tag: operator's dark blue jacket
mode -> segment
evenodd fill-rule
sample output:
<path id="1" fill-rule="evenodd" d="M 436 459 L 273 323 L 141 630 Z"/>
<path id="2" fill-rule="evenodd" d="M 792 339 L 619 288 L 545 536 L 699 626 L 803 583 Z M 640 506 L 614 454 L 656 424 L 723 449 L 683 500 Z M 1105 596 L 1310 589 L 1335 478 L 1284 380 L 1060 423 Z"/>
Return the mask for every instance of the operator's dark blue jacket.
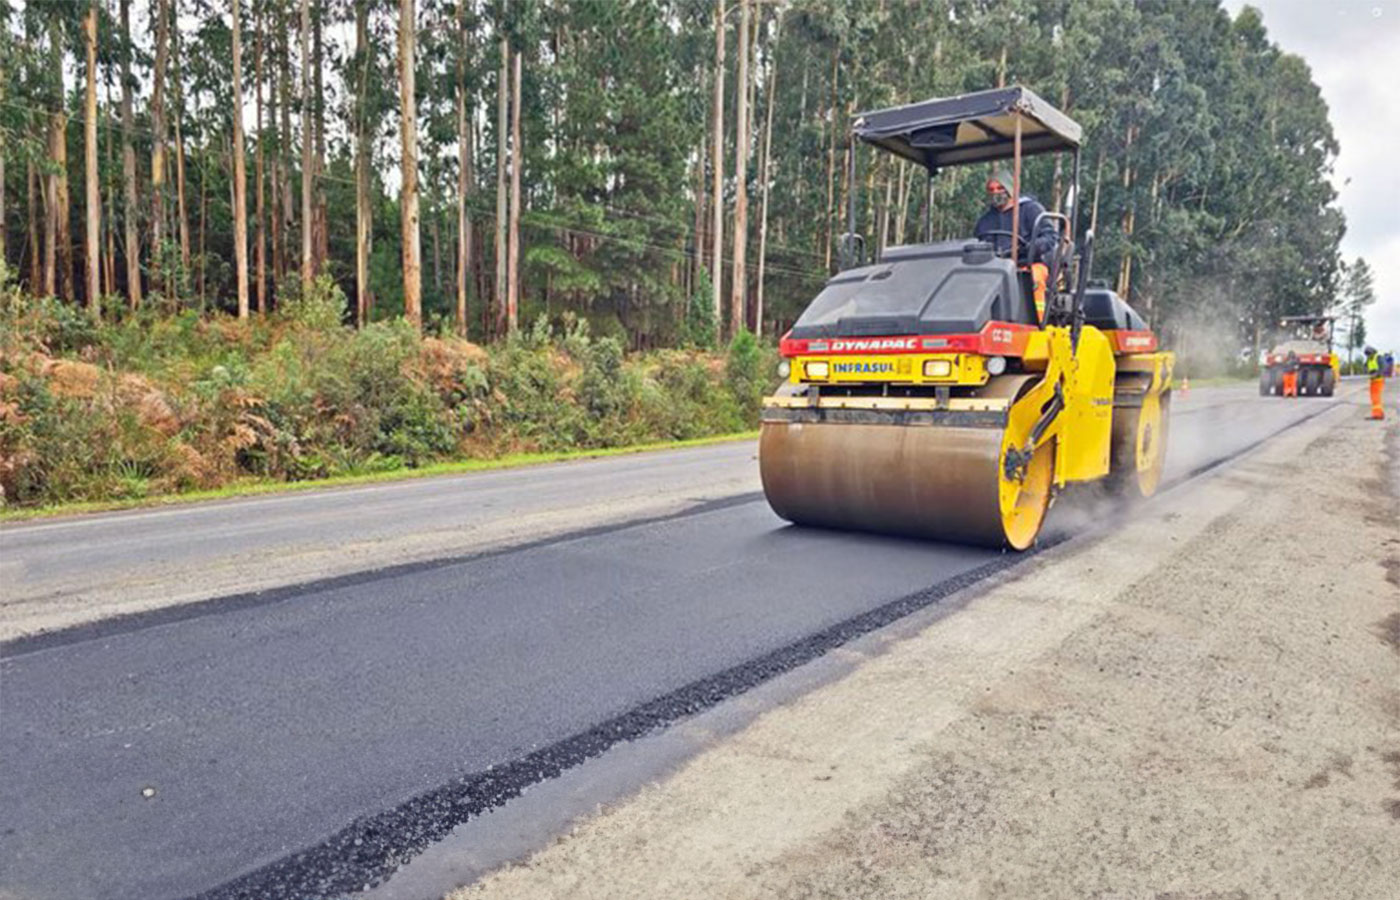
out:
<path id="1" fill-rule="evenodd" d="M 1030 259 L 1025 259 L 1027 244 L 1023 244 L 1018 257 L 1024 262 L 1048 262 L 1057 240 L 1056 232 L 1051 220 L 1043 220 L 1038 233 L 1031 237 L 1031 231 L 1038 216 L 1046 210 L 1032 195 L 1022 195 L 1018 205 L 1020 217 L 1018 234 L 1029 243 Z M 974 234 L 978 239 L 993 243 L 998 253 L 1008 253 L 1011 244 L 1012 214 L 1010 210 L 988 209 L 977 221 Z M 1007 233 L 993 235 L 988 233 L 998 231 Z"/>

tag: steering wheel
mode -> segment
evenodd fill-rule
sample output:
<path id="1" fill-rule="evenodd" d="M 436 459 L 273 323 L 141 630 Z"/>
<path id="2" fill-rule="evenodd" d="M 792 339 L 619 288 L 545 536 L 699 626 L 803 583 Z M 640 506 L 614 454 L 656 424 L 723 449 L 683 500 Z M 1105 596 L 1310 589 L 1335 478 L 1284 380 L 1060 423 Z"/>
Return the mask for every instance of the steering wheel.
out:
<path id="1" fill-rule="evenodd" d="M 1017 255 L 1022 259 L 1029 259 L 1031 248 L 1030 242 L 1024 234 L 1017 233 L 1014 237 L 1024 252 Z M 1013 237 L 1012 232 L 1003 230 L 983 231 L 978 239 L 984 239 L 988 237 L 1005 236 L 1009 238 Z M 1010 246 L 1004 250 L 995 249 L 996 257 L 1010 258 Z M 992 241 L 994 248 L 996 247 L 996 242 Z"/>

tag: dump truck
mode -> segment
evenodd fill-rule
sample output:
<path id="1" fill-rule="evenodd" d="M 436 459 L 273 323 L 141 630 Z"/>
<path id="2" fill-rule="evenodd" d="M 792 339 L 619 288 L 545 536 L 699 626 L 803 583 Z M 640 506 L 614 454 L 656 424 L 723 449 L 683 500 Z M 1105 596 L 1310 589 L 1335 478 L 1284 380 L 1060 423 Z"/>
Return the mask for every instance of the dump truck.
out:
<path id="1" fill-rule="evenodd" d="M 1267 351 L 1260 369 L 1259 396 L 1332 396 L 1340 373 L 1340 361 L 1333 348 L 1336 317 L 1325 315 L 1284 316 L 1279 323 L 1280 339 Z"/>
<path id="2" fill-rule="evenodd" d="M 1174 359 L 1141 317 L 1112 290 L 1088 290 L 1093 254 L 1093 232 L 1079 239 L 1076 219 L 1082 128 L 1026 87 L 1014 86 L 858 114 L 848 134 L 848 228 L 841 238 L 841 269 L 813 299 L 780 341 L 782 386 L 763 401 L 759 453 L 760 475 L 767 502 L 780 517 L 804 525 L 872 531 L 1025 550 L 1034 544 L 1054 497 L 1070 483 L 1100 482 L 1122 497 L 1151 497 L 1161 481 L 1168 437 Z M 1035 154 L 1070 154 L 1065 210 L 1042 215 L 1056 232 L 1041 312 L 1029 264 L 1030 235 L 1021 234 L 1018 214 L 1006 241 L 932 240 L 931 203 L 925 202 L 924 243 L 881 248 L 867 260 L 864 240 L 855 233 L 858 148 L 866 144 L 925 169 L 930 201 L 934 177 L 945 168 L 1011 160 L 1012 196 L 1020 198 L 1022 160 Z"/>

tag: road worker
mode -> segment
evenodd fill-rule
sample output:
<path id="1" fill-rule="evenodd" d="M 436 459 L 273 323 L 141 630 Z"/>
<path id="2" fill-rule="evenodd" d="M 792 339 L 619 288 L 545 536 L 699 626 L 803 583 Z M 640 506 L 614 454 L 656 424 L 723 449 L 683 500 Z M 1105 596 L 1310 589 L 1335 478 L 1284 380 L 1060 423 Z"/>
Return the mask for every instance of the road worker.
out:
<path id="1" fill-rule="evenodd" d="M 1281 396 L 1286 397 L 1296 397 L 1300 363 L 1295 351 L 1290 350 L 1286 357 L 1283 368 Z"/>
<path id="2" fill-rule="evenodd" d="M 1381 358 L 1376 349 L 1367 345 L 1364 349 L 1366 361 L 1366 371 L 1369 382 L 1369 389 L 1371 405 L 1370 419 L 1377 420 L 1384 419 L 1384 413 L 1382 396 L 1384 383 L 1384 379 L 1381 368 Z"/>
<path id="3" fill-rule="evenodd" d="M 1019 220 L 1016 225 L 1019 246 L 1017 254 L 1019 264 L 1029 266 L 1034 286 L 1034 299 L 1038 318 L 1043 320 L 1049 268 L 1047 264 L 1053 253 L 1059 237 L 1050 219 L 1041 220 L 1039 230 L 1035 228 L 1037 220 L 1046 210 L 1033 196 L 1022 194 L 1017 203 L 1012 200 L 1013 178 L 1003 170 L 987 180 L 986 187 L 989 208 L 977 221 L 974 232 L 977 239 L 991 243 L 997 252 L 1009 254 L 1012 241 L 1013 217 L 1019 211 Z"/>

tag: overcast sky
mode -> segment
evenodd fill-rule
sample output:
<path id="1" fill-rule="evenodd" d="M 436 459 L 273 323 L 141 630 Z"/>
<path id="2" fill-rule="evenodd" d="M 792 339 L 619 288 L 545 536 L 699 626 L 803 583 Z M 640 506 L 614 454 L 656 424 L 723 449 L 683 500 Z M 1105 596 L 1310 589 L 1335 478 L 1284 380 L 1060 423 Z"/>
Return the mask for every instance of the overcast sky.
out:
<path id="1" fill-rule="evenodd" d="M 1308 63 L 1330 109 L 1330 118 L 1341 148 L 1333 176 L 1348 225 L 1341 252 L 1348 261 L 1364 256 L 1375 273 L 1378 301 L 1367 315 L 1368 341 L 1380 348 L 1400 353 L 1400 66 L 1400 0 L 1252 0 L 1247 4 L 1260 9 L 1270 38 L 1285 51 L 1299 55 Z M 1225 0 L 1224 5 L 1234 15 L 1246 4 L 1242 0 Z"/>

